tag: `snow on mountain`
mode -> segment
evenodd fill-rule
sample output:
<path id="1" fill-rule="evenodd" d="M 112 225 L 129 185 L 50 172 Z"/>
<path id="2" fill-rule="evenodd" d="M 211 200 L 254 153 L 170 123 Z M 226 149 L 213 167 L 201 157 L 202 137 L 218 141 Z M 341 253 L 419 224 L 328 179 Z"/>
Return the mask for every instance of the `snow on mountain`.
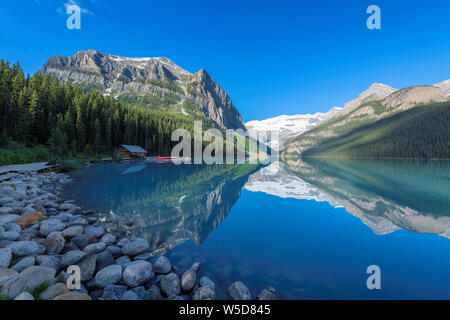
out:
<path id="1" fill-rule="evenodd" d="M 338 107 L 334 107 L 326 113 L 305 114 L 291 115 L 284 115 L 259 121 L 257 120 L 247 122 L 245 125 L 248 130 L 254 130 L 258 132 L 262 132 L 279 131 L 279 141 L 274 140 L 270 142 L 270 147 L 275 148 L 282 148 L 285 141 L 290 138 L 297 136 L 302 133 L 313 128 L 323 121 L 331 118 L 343 109 Z"/>
<path id="2" fill-rule="evenodd" d="M 447 97 L 449 97 L 450 95 L 450 79 L 441 82 L 433 85 L 440 88 Z"/>

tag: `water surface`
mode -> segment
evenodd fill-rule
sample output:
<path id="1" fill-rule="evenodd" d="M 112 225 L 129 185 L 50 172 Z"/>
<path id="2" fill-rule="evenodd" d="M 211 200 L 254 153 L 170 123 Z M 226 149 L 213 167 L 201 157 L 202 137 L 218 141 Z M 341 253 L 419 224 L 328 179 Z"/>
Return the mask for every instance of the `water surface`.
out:
<path id="1" fill-rule="evenodd" d="M 268 285 L 274 286 L 283 299 L 450 299 L 450 161 L 313 161 L 282 164 L 277 174 L 267 175 L 277 166 L 271 166 L 255 171 L 248 167 L 226 166 L 186 165 L 135 163 L 108 164 L 80 170 L 73 173 L 73 181 L 66 190 L 66 195 L 84 207 L 95 209 L 107 219 L 110 228 L 149 239 L 155 254 L 167 254 L 173 263 L 185 269 L 195 261 L 202 262 L 201 274 L 210 276 L 217 285 L 218 298 L 226 298 L 226 289 L 233 281 L 242 280 L 255 295 Z M 382 276 L 382 290 L 368 290 L 366 286 L 366 268 L 370 265 L 380 265 Z"/>

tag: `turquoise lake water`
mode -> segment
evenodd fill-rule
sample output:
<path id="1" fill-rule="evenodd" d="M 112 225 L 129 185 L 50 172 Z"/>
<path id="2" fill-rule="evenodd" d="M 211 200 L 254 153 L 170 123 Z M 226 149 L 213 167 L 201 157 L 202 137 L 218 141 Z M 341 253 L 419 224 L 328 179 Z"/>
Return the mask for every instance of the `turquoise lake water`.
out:
<path id="1" fill-rule="evenodd" d="M 137 162 L 101 165 L 72 172 L 73 181 L 65 189 L 65 196 L 76 201 L 81 207 L 94 209 L 104 217 L 110 229 L 149 239 L 155 254 L 166 254 L 173 263 L 181 268 L 188 268 L 195 260 L 202 263 L 200 274 L 209 276 L 216 284 L 218 298 L 226 298 L 226 289 L 233 281 L 242 280 L 255 296 L 268 285 L 275 287 L 281 299 L 450 299 L 450 161 L 408 161 L 404 160 L 380 161 L 311 161 L 276 164 L 252 172 L 232 166 L 180 165 Z M 369 265 L 378 265 L 381 270 L 381 290 L 369 290 L 365 284 L 369 275 L 365 271 Z"/>

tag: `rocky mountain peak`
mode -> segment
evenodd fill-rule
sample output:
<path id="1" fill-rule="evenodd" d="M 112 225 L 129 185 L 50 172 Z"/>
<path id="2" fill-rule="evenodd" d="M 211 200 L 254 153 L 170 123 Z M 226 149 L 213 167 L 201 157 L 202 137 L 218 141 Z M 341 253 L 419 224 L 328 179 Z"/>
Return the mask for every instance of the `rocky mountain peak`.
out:
<path id="1" fill-rule="evenodd" d="M 445 96 L 446 95 L 448 98 L 450 95 L 450 79 L 443 81 L 439 83 L 433 85 L 441 89 Z"/>
<path id="2" fill-rule="evenodd" d="M 86 90 L 97 90 L 105 95 L 109 95 L 120 101 L 135 103 L 136 101 L 161 99 L 161 104 L 165 110 L 170 109 L 185 114 L 198 114 L 197 109 L 211 119 L 216 126 L 223 129 L 228 128 L 235 129 L 244 127 L 241 116 L 226 93 L 203 68 L 194 74 L 182 68 L 166 57 L 126 57 L 102 53 L 92 49 L 85 51 L 79 51 L 74 56 L 64 57 L 52 56 L 39 72 L 44 75 L 53 76 L 64 82 L 71 82 L 81 86 Z M 182 105 L 185 100 L 190 102 L 190 110 L 183 109 Z"/>

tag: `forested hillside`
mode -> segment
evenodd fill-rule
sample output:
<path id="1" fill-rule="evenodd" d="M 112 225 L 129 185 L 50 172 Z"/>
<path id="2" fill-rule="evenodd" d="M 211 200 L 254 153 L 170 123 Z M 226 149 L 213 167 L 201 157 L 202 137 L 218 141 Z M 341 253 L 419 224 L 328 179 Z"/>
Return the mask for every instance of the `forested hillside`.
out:
<path id="1" fill-rule="evenodd" d="M 341 157 L 364 158 L 450 158 L 450 102 L 445 103 L 437 103 L 413 108 L 348 132 L 339 136 L 323 140 L 315 146 L 303 152 L 302 157 Z"/>
<path id="2" fill-rule="evenodd" d="M 1 59 L 0 66 L 0 149 L 0 164 L 11 162 L 24 162 L 36 160 L 45 160 L 52 154 L 62 154 L 73 155 L 81 153 L 94 154 L 111 152 L 120 144 L 140 145 L 155 154 L 168 154 L 174 144 L 170 141 L 172 131 L 177 128 L 185 128 L 193 132 L 193 117 L 134 106 L 115 101 L 112 97 L 106 97 L 95 91 L 84 93 L 82 88 L 74 86 L 69 82 L 61 84 L 56 78 L 43 76 L 38 73 L 31 77 L 25 77 L 19 62 L 11 66 Z M 20 148 L 21 152 L 14 154 L 7 150 Z M 212 124 L 207 122 L 204 128 Z"/>

